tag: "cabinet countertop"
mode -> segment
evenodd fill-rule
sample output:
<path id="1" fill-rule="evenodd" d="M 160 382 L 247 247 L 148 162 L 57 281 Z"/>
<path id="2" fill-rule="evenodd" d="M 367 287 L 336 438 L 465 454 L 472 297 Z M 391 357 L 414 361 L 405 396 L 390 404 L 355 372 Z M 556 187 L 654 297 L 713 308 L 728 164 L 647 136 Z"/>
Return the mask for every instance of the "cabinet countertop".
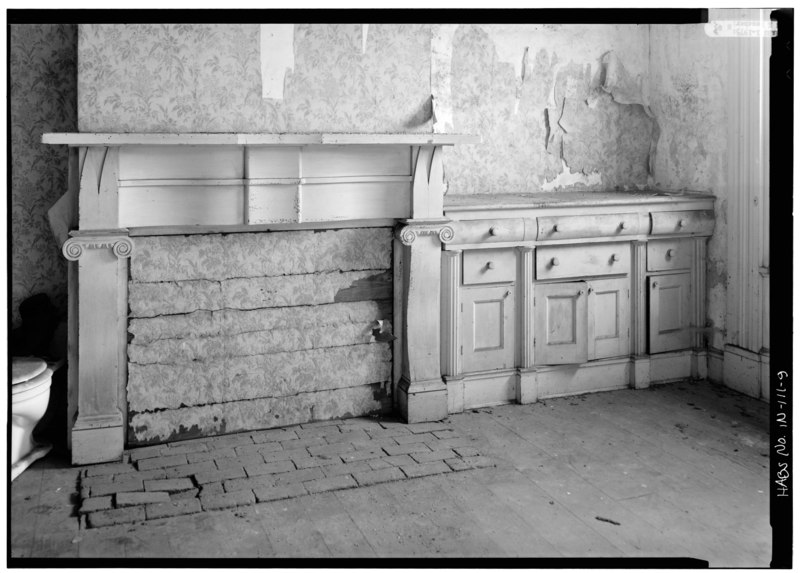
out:
<path id="1" fill-rule="evenodd" d="M 599 206 L 621 204 L 642 204 L 665 203 L 680 201 L 707 201 L 716 198 L 710 193 L 687 191 L 648 190 L 644 191 L 598 191 L 594 192 L 584 191 L 549 192 L 510 194 L 471 194 L 467 195 L 449 194 L 444 196 L 444 211 L 465 211 L 495 209 L 520 209 L 581 206 Z"/>

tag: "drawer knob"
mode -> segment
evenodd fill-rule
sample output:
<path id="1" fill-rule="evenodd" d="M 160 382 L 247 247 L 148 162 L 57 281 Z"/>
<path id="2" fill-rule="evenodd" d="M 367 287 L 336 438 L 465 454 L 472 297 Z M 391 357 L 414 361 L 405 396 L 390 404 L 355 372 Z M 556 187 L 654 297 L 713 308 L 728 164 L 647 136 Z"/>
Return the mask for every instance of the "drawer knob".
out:
<path id="1" fill-rule="evenodd" d="M 668 249 L 666 253 L 666 257 L 668 258 L 672 258 L 674 255 L 674 249 Z"/>
<path id="2" fill-rule="evenodd" d="M 611 257 L 611 261 L 614 262 L 619 261 L 619 254 L 618 256 L 615 252 Z"/>
<path id="3" fill-rule="evenodd" d="M 578 294 L 581 296 L 585 294 L 585 290 L 581 289 L 582 290 L 579 290 Z"/>
<path id="4" fill-rule="evenodd" d="M 678 222 L 678 227 L 681 228 L 685 227 L 687 222 L 686 219 L 680 219 Z"/>
<path id="5" fill-rule="evenodd" d="M 490 270 L 495 268 L 495 266 L 494 262 L 490 261 L 486 263 L 486 268 Z"/>
<path id="6" fill-rule="evenodd" d="M 558 258 L 557 257 L 553 257 L 551 260 L 551 266 L 558 266 L 560 263 Z"/>
<path id="7" fill-rule="evenodd" d="M 489 235 L 492 236 L 498 236 L 500 233 L 500 228 L 495 226 L 491 226 L 489 229 Z"/>
<path id="8" fill-rule="evenodd" d="M 652 284 L 652 288 L 654 289 L 657 288 L 658 283 L 656 282 L 658 281 L 654 281 Z"/>
<path id="9" fill-rule="evenodd" d="M 619 226 L 621 230 L 623 230 L 627 228 L 627 225 L 625 221 L 622 221 Z"/>
<path id="10" fill-rule="evenodd" d="M 558 232 L 559 230 L 559 226 L 558 224 L 554 224 L 553 227 L 553 232 Z"/>

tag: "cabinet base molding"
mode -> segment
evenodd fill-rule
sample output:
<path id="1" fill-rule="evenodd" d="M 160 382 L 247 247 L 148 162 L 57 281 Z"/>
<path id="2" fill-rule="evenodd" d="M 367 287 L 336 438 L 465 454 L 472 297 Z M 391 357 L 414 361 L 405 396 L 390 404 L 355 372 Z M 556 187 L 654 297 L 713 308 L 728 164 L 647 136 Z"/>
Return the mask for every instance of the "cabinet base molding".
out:
<path id="1" fill-rule="evenodd" d="M 592 392 L 622 389 L 629 387 L 631 363 L 630 357 L 598 360 L 575 365 L 543 366 L 534 368 L 538 393 L 538 399 L 558 397 Z"/>
<path id="2" fill-rule="evenodd" d="M 445 377 L 447 389 L 448 413 L 462 412 L 467 409 L 512 403 L 516 401 L 518 382 L 518 376 L 517 369 L 499 370 L 466 374 L 458 377 Z"/>
<path id="3" fill-rule="evenodd" d="M 640 356 L 631 356 L 631 378 L 630 387 L 636 389 L 645 389 L 649 387 L 651 383 L 650 374 L 650 357 L 645 355 Z"/>
<path id="4" fill-rule="evenodd" d="M 117 461 L 121 461 L 124 448 L 124 431 L 122 413 L 87 417 L 78 417 L 73 425 L 71 433 L 72 455 L 72 465 L 82 465 Z"/>
<path id="5" fill-rule="evenodd" d="M 669 352 L 651 355 L 650 358 L 650 376 L 651 384 L 656 384 L 688 379 L 692 377 L 693 350 L 683 350 L 681 351 Z"/>
<path id="6" fill-rule="evenodd" d="M 770 357 L 769 353 L 757 353 L 727 344 L 723 350 L 721 376 L 715 380 L 734 390 L 765 401 L 769 401 Z"/>
<path id="7" fill-rule="evenodd" d="M 408 423 L 413 423 L 442 420 L 448 416 L 448 389 L 441 379 L 411 382 L 403 377 L 398 384 L 397 391 L 397 403 L 402 418 Z"/>
<path id="8" fill-rule="evenodd" d="M 520 368 L 518 375 L 519 377 L 516 394 L 516 399 L 517 403 L 524 404 L 534 403 L 538 401 L 539 394 L 537 372 L 535 368 Z"/>

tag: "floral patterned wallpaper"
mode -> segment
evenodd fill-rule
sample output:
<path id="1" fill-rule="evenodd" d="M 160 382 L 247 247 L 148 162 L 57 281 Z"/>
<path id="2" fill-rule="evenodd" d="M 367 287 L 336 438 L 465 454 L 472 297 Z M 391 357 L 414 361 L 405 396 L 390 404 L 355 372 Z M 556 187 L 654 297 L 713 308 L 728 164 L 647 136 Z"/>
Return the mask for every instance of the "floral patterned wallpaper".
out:
<path id="1" fill-rule="evenodd" d="M 319 131 L 388 132 L 431 131 L 430 110 L 430 27 L 426 25 L 369 25 L 367 49 L 362 54 L 362 26 L 358 24 L 295 25 L 294 32 L 294 68 L 286 75 L 283 99 L 261 99 L 260 25 L 207 25 L 81 25 L 79 35 L 79 131 L 130 132 L 312 132 Z"/>
<path id="2" fill-rule="evenodd" d="M 66 147 L 40 144 L 42 133 L 54 131 L 76 131 L 77 87 L 76 68 L 77 46 L 77 25 L 49 25 L 16 24 L 9 27 L 9 40 L 11 164 L 11 304 L 10 313 L 12 326 L 18 326 L 20 321 L 18 311 L 19 304 L 30 295 L 42 292 L 47 294 L 56 307 L 66 316 L 67 264 L 52 236 L 46 212 L 66 190 L 68 152 Z"/>

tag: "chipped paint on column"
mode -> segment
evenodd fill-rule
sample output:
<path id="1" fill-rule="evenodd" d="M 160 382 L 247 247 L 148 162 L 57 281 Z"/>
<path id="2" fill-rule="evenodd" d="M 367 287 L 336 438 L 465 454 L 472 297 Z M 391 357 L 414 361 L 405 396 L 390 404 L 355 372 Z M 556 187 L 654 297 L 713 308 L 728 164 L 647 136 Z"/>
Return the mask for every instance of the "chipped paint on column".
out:
<path id="1" fill-rule="evenodd" d="M 622 105 L 602 89 L 602 57 L 609 52 L 619 53 L 630 76 L 644 83 L 648 73 L 649 32 L 646 26 L 520 25 L 461 25 L 454 35 L 452 43 L 452 70 L 453 118 L 455 131 L 481 134 L 483 143 L 479 146 L 460 146 L 448 151 L 447 166 L 451 192 L 455 194 L 527 192 L 576 188 L 639 188 L 647 184 L 647 159 L 653 124 L 641 105 Z M 569 182 L 566 187 L 553 181 Z"/>
<path id="2" fill-rule="evenodd" d="M 726 110 L 727 88 L 727 52 L 725 43 L 732 40 L 707 37 L 702 24 L 692 25 L 660 25 L 651 27 L 651 46 L 650 77 L 651 107 L 661 127 L 654 172 L 654 183 L 657 187 L 711 192 L 716 195 L 715 210 L 716 219 L 714 232 L 708 244 L 707 281 L 707 319 L 712 328 L 710 342 L 713 347 L 722 348 L 724 343 L 727 275 L 726 221 L 727 114 Z"/>

